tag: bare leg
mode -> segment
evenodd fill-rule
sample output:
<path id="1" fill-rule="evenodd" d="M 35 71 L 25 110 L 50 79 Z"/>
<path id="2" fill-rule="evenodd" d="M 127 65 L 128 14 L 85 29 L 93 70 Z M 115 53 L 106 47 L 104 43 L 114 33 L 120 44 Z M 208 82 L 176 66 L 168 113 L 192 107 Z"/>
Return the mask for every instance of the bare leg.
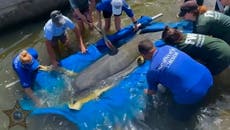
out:
<path id="1" fill-rule="evenodd" d="M 83 32 L 85 29 L 84 25 L 82 21 L 83 20 L 79 20 L 78 18 L 77 22 L 80 32 Z"/>
<path id="2" fill-rule="evenodd" d="M 72 54 L 74 51 L 71 46 L 70 44 L 70 40 L 67 34 L 66 35 L 62 40 L 61 38 L 61 41 L 64 45 L 66 52 L 67 50 L 68 55 Z"/>
<path id="3" fill-rule="evenodd" d="M 114 20 L 116 31 L 119 31 L 121 28 L 121 21 L 120 16 L 114 16 Z"/>
<path id="4" fill-rule="evenodd" d="M 93 22 L 92 12 L 90 11 L 88 11 L 90 12 L 85 15 L 87 19 L 88 23 L 89 22 L 88 26 L 91 31 L 93 28 L 92 24 Z"/>
<path id="5" fill-rule="evenodd" d="M 55 53 L 57 60 L 60 60 L 62 56 L 61 51 L 59 46 L 59 42 L 57 40 L 57 43 L 53 44 L 52 47 Z"/>
<path id="6" fill-rule="evenodd" d="M 105 24 L 104 29 L 106 33 L 108 33 L 110 29 L 111 22 L 111 18 L 105 18 L 104 21 L 105 19 Z"/>

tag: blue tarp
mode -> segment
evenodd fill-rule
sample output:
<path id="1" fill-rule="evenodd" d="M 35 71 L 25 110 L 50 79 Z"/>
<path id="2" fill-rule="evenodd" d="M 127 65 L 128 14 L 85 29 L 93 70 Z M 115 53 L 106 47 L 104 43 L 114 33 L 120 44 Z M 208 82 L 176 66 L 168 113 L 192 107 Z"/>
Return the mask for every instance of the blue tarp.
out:
<path id="1" fill-rule="evenodd" d="M 149 66 L 149 62 L 146 62 L 145 64 L 135 69 L 132 73 L 122 80 L 116 85 L 111 89 L 101 95 L 99 99 L 90 101 L 83 106 L 80 111 L 74 110 L 69 109 L 67 105 L 65 105 L 58 107 L 38 109 L 35 109 L 32 114 L 56 114 L 61 115 L 78 126 L 78 128 L 83 129 L 94 129 L 98 127 L 100 128 L 98 125 L 101 125 L 101 128 L 105 129 L 111 125 L 113 126 L 116 123 L 127 123 L 129 120 L 134 118 L 140 110 L 141 111 L 145 107 L 143 90 L 147 84 L 146 80 L 145 75 Z M 102 125 L 107 122 L 111 124 L 107 126 Z M 141 101 L 139 100 L 144 99 Z"/>
<path id="2" fill-rule="evenodd" d="M 75 124 L 81 129 L 94 129 L 100 126 L 105 129 L 103 125 L 109 122 L 109 124 L 113 125 L 116 123 L 126 123 L 126 120 L 131 119 L 145 106 L 144 101 L 140 101 L 140 99 L 143 99 L 143 90 L 146 84 L 145 74 L 148 68 L 149 64 L 147 61 L 145 64 L 137 68 L 125 78 L 117 83 L 113 88 L 102 94 L 100 98 L 96 100 L 93 100 L 85 104 L 80 111 L 74 110 L 69 109 L 66 102 L 60 104 L 56 103 L 51 104 L 49 108 L 35 108 L 29 99 L 23 98 L 20 102 L 22 108 L 28 110 L 33 110 L 32 115 L 43 114 L 55 114 L 64 116 L 67 119 Z M 36 78 L 35 90 L 37 94 L 44 97 L 44 95 L 49 98 L 56 100 L 68 85 L 70 79 L 64 75 L 57 72 L 45 72 L 39 71 Z M 78 73 L 85 69 L 108 52 L 108 48 L 105 46 L 103 38 L 97 42 L 87 47 L 89 53 L 85 54 L 77 53 L 70 56 L 62 60 L 61 63 L 62 67 L 73 71 Z M 114 45 L 118 47 L 125 43 L 135 35 L 132 25 L 130 25 L 112 35 L 108 36 L 108 37 Z M 151 32 L 155 32 L 160 31 L 168 24 L 153 22 L 151 25 L 151 17 L 144 16 L 138 21 L 143 23 L 142 29 L 142 33 Z M 176 27 L 183 26 L 183 22 L 181 23 L 174 23 Z M 147 31 L 143 29 L 149 29 Z"/>
<path id="3" fill-rule="evenodd" d="M 185 33 L 191 33 L 193 30 L 193 22 L 191 21 L 186 20 L 182 20 L 178 22 L 167 22 L 169 23 L 163 22 L 154 22 L 150 25 L 149 25 L 142 29 L 140 33 L 142 33 L 155 32 L 164 30 L 165 27 L 168 26 L 172 28 L 175 28 L 180 30 L 184 32 Z"/>
<path id="4" fill-rule="evenodd" d="M 152 32 L 155 32 L 164 30 L 165 27 L 168 26 L 172 28 L 175 28 L 180 30 L 184 32 L 182 33 L 192 33 L 193 31 L 193 22 L 191 21 L 186 20 L 182 20 L 178 22 L 172 22 L 168 23 L 162 22 L 157 22 L 150 24 L 152 25 L 147 26 L 140 31 L 140 34 Z M 165 45 L 164 41 L 161 39 L 160 39 L 155 42 L 155 46 L 158 47 Z"/>

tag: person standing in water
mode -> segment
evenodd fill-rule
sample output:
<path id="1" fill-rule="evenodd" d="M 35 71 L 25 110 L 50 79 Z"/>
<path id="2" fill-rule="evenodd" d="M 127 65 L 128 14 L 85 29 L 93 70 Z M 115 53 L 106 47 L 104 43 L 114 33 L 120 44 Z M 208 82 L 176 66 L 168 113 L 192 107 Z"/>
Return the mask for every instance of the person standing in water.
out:
<path id="1" fill-rule="evenodd" d="M 157 48 L 154 47 L 152 41 L 148 39 L 139 42 L 138 49 L 140 53 L 146 60 L 150 60 L 150 66 L 146 76 L 147 77 L 148 89 L 145 89 L 145 93 L 152 95 L 158 91 L 158 84 L 160 84 L 167 88 L 171 93 L 173 97 L 173 108 L 168 109 L 173 110 L 172 114 L 177 113 L 176 116 L 178 119 L 185 120 L 189 119 L 192 114 L 194 114 L 192 111 L 196 110 L 197 106 L 204 98 L 213 84 L 213 80 L 212 76 L 210 72 L 206 67 L 199 63 L 183 52 L 173 47 L 167 45 Z"/>
<path id="2" fill-rule="evenodd" d="M 60 48 L 58 44 L 58 41 L 61 41 L 68 50 L 72 51 L 71 47 L 70 46 L 70 40 L 68 36 L 67 35 L 67 29 L 70 29 L 74 31 L 76 36 L 79 40 L 80 48 L 82 53 L 86 53 L 86 48 L 85 46 L 80 32 L 76 25 L 68 18 L 61 13 L 61 12 L 57 10 L 55 10 L 50 13 L 50 18 L 47 22 L 44 27 L 44 36 L 46 40 L 45 42 L 48 53 L 50 57 L 51 63 L 52 65 L 56 67 L 59 66 L 58 58 L 57 57 L 55 53 L 60 54 Z"/>
<path id="3" fill-rule="evenodd" d="M 36 105 L 36 106 L 40 107 L 42 105 L 40 99 L 34 94 L 33 90 L 33 86 L 36 75 L 39 69 L 44 70 L 48 70 L 48 67 L 46 66 L 40 65 L 39 61 L 38 60 L 38 54 L 36 50 L 32 48 L 28 48 L 27 50 L 23 50 L 13 59 L 12 64 L 14 70 L 17 74 L 19 78 L 22 88 L 23 86 L 24 91 L 28 97 L 30 97 Z"/>
<path id="4" fill-rule="evenodd" d="M 97 13 L 98 13 L 99 26 L 101 29 L 102 24 L 101 19 L 101 13 L 102 11 L 105 23 L 104 28 L 105 32 L 109 32 L 111 23 L 111 16 L 114 15 L 114 20 L 116 31 L 120 30 L 121 28 L 121 21 L 120 16 L 122 15 L 122 11 L 126 11 L 125 12 L 130 18 L 134 25 L 136 31 L 137 27 L 138 29 L 137 24 L 138 24 L 133 12 L 133 11 L 130 6 L 129 6 L 125 0 L 102 0 L 96 4 Z"/>

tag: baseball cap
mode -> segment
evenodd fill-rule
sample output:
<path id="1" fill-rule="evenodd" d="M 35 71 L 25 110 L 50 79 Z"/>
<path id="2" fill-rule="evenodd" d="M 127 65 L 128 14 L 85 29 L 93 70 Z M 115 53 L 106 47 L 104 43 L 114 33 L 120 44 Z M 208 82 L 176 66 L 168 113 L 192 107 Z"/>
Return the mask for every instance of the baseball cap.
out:
<path id="1" fill-rule="evenodd" d="M 21 63 L 22 63 L 23 68 L 24 68 L 34 71 L 38 69 L 39 67 L 39 62 L 35 59 L 34 58 L 34 57 L 25 50 L 23 50 L 19 55 Z"/>
<path id="2" fill-rule="evenodd" d="M 25 50 L 27 50 L 27 51 L 33 58 L 38 59 L 38 52 L 36 51 L 37 50 L 31 47 Z"/>
<path id="3" fill-rule="evenodd" d="M 194 10 L 198 9 L 198 3 L 197 5 L 196 1 L 192 0 L 188 1 L 187 1 L 182 4 L 180 8 L 180 12 L 178 14 L 179 17 L 182 17 L 187 13 Z"/>
<path id="4" fill-rule="evenodd" d="M 51 12 L 50 16 L 52 20 L 52 22 L 53 22 L 58 25 L 63 25 L 65 22 L 65 20 L 62 14 L 59 10 L 55 10 Z"/>
<path id="5" fill-rule="evenodd" d="M 120 15 L 122 11 L 122 7 L 123 3 L 122 0 L 112 0 L 111 4 L 112 6 L 112 13 L 115 15 Z"/>

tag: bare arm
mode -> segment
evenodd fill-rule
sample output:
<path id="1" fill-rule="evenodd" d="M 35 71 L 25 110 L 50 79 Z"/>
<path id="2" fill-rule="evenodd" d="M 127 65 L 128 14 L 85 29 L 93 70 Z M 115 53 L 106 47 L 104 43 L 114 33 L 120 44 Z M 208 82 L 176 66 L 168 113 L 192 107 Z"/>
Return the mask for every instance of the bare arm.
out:
<path id="1" fill-rule="evenodd" d="M 86 18 L 80 11 L 78 8 L 75 8 L 74 11 L 75 14 L 81 18 L 81 19 L 84 23 L 88 23 L 87 19 Z"/>
<path id="2" fill-rule="evenodd" d="M 133 23 L 136 22 L 136 19 L 134 15 L 132 18 L 131 16 L 131 20 Z"/>
<path id="3" fill-rule="evenodd" d="M 96 2 L 95 0 L 90 0 L 91 3 L 89 8 L 91 12 L 91 13 L 95 10 Z"/>
<path id="4" fill-rule="evenodd" d="M 74 31 L 77 39 L 78 37 L 79 41 L 80 47 L 82 53 L 85 53 L 86 51 L 85 45 L 84 45 L 82 37 L 80 32 L 78 28 L 77 27 L 76 25 L 74 29 Z"/>
<path id="5" fill-rule="evenodd" d="M 157 72 L 153 71 L 155 70 L 151 70 L 149 71 L 148 71 L 146 76 L 148 85 L 148 89 L 146 89 L 143 91 L 147 94 L 152 95 L 156 93 L 158 88 L 157 85 L 158 85 L 158 81 L 156 77 L 157 77 Z"/>
<path id="6" fill-rule="evenodd" d="M 52 65 L 54 65 L 56 68 L 58 66 L 58 62 L 56 60 L 56 56 L 52 46 L 51 47 L 51 42 L 48 40 L 46 40 L 45 43 L 47 48 L 48 54 L 49 54 Z"/>
<path id="7" fill-rule="evenodd" d="M 91 28 L 92 28 L 92 24 L 94 20 L 93 17 L 93 12 L 95 9 L 96 5 L 96 1 L 94 0 L 90 0 L 91 4 L 90 2 L 89 9 L 89 19 L 88 17 L 89 21 L 87 21 L 91 23 L 88 23 Z"/>
<path id="8" fill-rule="evenodd" d="M 101 30 L 102 28 L 102 22 L 101 17 L 102 19 L 101 12 L 102 11 L 97 11 L 98 26 Z"/>
<path id="9" fill-rule="evenodd" d="M 131 21 L 133 22 L 134 26 L 134 30 L 137 30 L 138 28 L 138 24 L 136 19 L 134 15 L 132 18 L 131 16 Z"/>

